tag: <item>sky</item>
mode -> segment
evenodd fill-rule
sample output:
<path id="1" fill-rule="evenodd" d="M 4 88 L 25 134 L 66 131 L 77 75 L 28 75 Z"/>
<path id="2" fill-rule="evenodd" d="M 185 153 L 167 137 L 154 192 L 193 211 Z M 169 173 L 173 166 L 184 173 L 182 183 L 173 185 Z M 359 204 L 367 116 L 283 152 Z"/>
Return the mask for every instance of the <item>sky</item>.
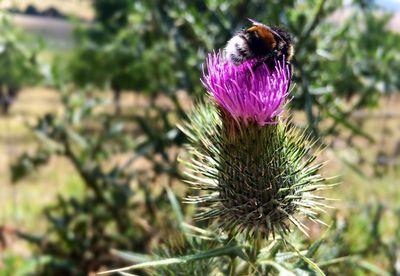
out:
<path id="1" fill-rule="evenodd" d="M 389 11 L 396 12 L 396 11 L 400 11 L 400 0 L 374 0 L 373 3 L 383 7 Z M 346 5 L 350 4 L 354 1 L 350 0 L 344 0 L 344 4 Z"/>
<path id="2" fill-rule="evenodd" d="M 377 4 L 382 6 L 391 11 L 400 11 L 400 0 L 378 0 L 374 2 L 378 3 Z"/>

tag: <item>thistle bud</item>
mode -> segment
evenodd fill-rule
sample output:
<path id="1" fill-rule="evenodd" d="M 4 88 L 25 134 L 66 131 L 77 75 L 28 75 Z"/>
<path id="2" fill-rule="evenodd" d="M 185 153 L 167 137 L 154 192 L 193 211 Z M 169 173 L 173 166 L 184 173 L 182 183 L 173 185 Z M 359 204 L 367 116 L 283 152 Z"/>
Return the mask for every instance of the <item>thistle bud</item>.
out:
<path id="1" fill-rule="evenodd" d="M 209 94 L 207 101 L 197 107 L 186 122 L 181 128 L 190 139 L 189 151 L 192 157 L 191 162 L 186 163 L 189 178 L 188 182 L 193 188 L 203 190 L 199 195 L 190 197 L 186 201 L 200 204 L 200 210 L 196 218 L 217 220 L 222 229 L 232 234 L 243 233 L 248 236 L 261 235 L 265 237 L 276 234 L 285 235 L 291 230 L 290 223 L 294 225 L 304 232 L 306 227 L 297 217 L 302 214 L 318 222 L 317 212 L 323 204 L 318 201 L 324 198 L 310 194 L 313 191 L 324 188 L 323 179 L 318 172 L 322 164 L 313 164 L 316 158 L 312 150 L 311 144 L 305 134 L 298 131 L 289 123 L 281 118 L 282 112 L 287 101 L 291 75 L 289 65 L 277 59 L 275 71 L 270 71 L 266 65 L 250 60 L 239 65 L 235 65 L 223 59 L 218 52 L 208 56 L 203 73 L 202 81 Z"/>

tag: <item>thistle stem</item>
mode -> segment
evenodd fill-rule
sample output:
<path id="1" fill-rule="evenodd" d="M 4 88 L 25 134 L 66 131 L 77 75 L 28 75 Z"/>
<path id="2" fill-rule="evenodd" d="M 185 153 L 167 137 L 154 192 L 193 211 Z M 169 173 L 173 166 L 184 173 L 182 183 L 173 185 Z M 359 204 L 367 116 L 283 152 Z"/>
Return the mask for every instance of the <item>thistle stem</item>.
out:
<path id="1" fill-rule="evenodd" d="M 231 256 L 230 260 L 229 269 L 229 275 L 232 276 L 237 275 L 235 274 L 236 270 L 236 258 L 235 256 Z"/>
<path id="2" fill-rule="evenodd" d="M 249 275 L 253 275 L 257 274 L 258 271 L 257 266 L 257 258 L 261 248 L 261 244 L 263 240 L 262 236 L 261 235 L 257 233 L 252 241 L 250 245 L 249 256 L 249 264 L 250 262 L 249 271 Z"/>

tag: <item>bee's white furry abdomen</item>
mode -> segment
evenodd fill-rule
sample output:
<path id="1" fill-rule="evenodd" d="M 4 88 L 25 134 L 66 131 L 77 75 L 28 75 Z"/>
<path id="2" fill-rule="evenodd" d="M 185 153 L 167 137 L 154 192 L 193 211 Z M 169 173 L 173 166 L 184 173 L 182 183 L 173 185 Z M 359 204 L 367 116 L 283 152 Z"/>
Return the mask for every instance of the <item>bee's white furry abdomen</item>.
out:
<path id="1" fill-rule="evenodd" d="M 249 47 L 247 41 L 240 35 L 236 35 L 230 39 L 227 43 L 226 48 L 225 46 L 224 53 L 225 59 L 235 64 L 239 64 L 248 58 L 250 54 L 248 47 Z"/>

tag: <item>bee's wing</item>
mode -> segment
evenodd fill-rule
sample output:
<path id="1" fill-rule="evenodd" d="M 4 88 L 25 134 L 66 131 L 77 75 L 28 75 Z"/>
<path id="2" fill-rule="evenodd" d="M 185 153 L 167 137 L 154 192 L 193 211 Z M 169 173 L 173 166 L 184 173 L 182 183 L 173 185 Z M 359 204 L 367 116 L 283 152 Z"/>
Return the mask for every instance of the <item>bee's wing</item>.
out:
<path id="1" fill-rule="evenodd" d="M 280 39 L 284 42 L 286 43 L 286 41 L 275 31 L 270 27 L 262 23 L 250 18 L 247 19 L 255 26 L 263 26 L 265 28 Z"/>
<path id="2" fill-rule="evenodd" d="M 278 37 L 282 39 L 281 36 L 270 27 L 262 23 L 250 18 L 247 19 L 255 26 L 262 26 L 272 33 Z"/>
<path id="3" fill-rule="evenodd" d="M 262 26 L 269 27 L 264 24 L 253 19 L 249 18 L 248 19 L 253 25 L 258 26 Z"/>

